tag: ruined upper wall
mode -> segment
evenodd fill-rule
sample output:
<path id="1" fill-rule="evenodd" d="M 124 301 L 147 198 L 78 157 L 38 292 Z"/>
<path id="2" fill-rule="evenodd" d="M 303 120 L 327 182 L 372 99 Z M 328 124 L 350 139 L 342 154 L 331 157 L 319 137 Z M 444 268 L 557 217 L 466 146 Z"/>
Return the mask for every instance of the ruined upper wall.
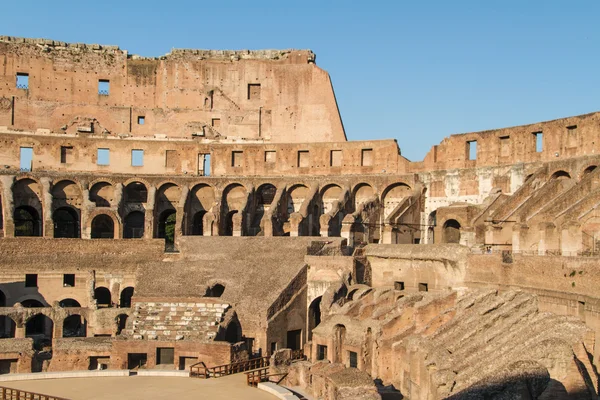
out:
<path id="1" fill-rule="evenodd" d="M 439 145 L 433 146 L 423 161 L 411 164 L 411 171 L 424 171 L 456 169 L 525 163 L 558 161 L 581 156 L 592 155 L 600 153 L 600 112 L 515 127 L 453 135 L 444 139 Z M 476 150 L 473 158 L 469 156 L 471 146 L 475 146 Z"/>
<path id="2" fill-rule="evenodd" d="M 214 51 L 210 50 L 173 50 L 170 54 L 155 58 L 133 56 L 115 46 L 72 44 L 43 39 L 24 39 L 2 36 L 0 42 L 0 124 L 26 130 L 47 129 L 60 133 L 75 120 L 82 118 L 95 118 L 109 135 L 128 134 L 138 137 L 161 135 L 177 138 L 187 138 L 198 135 L 218 141 L 224 138 L 280 142 L 322 142 L 346 140 L 329 75 L 314 64 L 315 54 L 308 50 Z M 17 74 L 27 74 L 28 84 L 17 87 Z M 108 81 L 108 90 L 100 85 L 100 81 Z"/>

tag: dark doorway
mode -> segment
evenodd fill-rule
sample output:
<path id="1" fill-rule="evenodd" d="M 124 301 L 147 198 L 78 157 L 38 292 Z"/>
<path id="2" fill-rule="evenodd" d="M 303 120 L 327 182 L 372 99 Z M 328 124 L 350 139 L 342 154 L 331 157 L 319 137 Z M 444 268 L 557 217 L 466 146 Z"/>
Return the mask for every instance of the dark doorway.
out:
<path id="1" fill-rule="evenodd" d="M 225 335 L 225 340 L 228 342 L 233 344 L 239 342 L 241 339 L 241 328 L 238 322 L 234 320 L 235 321 L 231 321 L 227 327 Z"/>
<path id="2" fill-rule="evenodd" d="M 54 238 L 80 238 L 79 217 L 77 212 L 73 209 L 69 207 L 62 207 L 54 211 L 53 215 L 54 229 Z"/>
<path id="3" fill-rule="evenodd" d="M 122 290 L 120 297 L 120 303 L 119 303 L 121 308 L 130 308 L 131 306 L 131 300 L 134 293 L 134 288 L 132 287 L 126 287 L 126 288 Z"/>
<path id="4" fill-rule="evenodd" d="M 320 324 L 321 320 L 321 310 L 320 308 L 322 297 L 320 296 L 313 300 L 309 307 L 309 336 L 310 334 L 309 341 L 312 336 L 312 330 Z"/>
<path id="5" fill-rule="evenodd" d="M 109 216 L 105 214 L 100 214 L 95 217 L 92 221 L 91 226 L 91 239 L 114 239 L 114 224 L 113 219 Z"/>
<path id="6" fill-rule="evenodd" d="M 126 239 L 130 239 L 141 238 L 144 236 L 145 216 L 143 212 L 137 211 L 133 211 L 126 216 L 124 220 L 124 224 L 123 237 Z"/>
<path id="7" fill-rule="evenodd" d="M 77 301 L 73 299 L 69 298 L 65 299 L 64 299 L 59 302 L 59 306 L 63 308 L 70 307 L 81 307 L 80 303 Z"/>
<path id="8" fill-rule="evenodd" d="M 157 359 L 156 364 L 174 364 L 174 348 L 157 348 L 156 361 Z"/>
<path id="9" fill-rule="evenodd" d="M 301 330 L 296 330 L 288 331 L 287 334 L 287 348 L 289 348 L 293 350 L 300 350 L 301 348 L 301 336 L 302 330 L 300 329 Z"/>
<path id="10" fill-rule="evenodd" d="M 199 211 L 194 215 L 192 223 L 192 235 L 203 235 L 204 233 L 203 218 L 206 213 L 206 211 Z"/>
<path id="11" fill-rule="evenodd" d="M 444 243 L 460 243 L 460 239 L 461 235 L 460 230 L 461 226 L 459 222 L 453 219 L 450 219 L 445 222 L 443 229 Z"/>
<path id="12" fill-rule="evenodd" d="M 145 353 L 128 353 L 128 363 L 127 369 L 137 369 L 145 367 L 147 363 L 147 354 Z"/>
<path id="13" fill-rule="evenodd" d="M 117 330 L 116 335 L 120 335 L 122 331 L 126 328 L 126 325 L 128 317 L 126 314 L 121 314 L 117 316 Z"/>
<path id="14" fill-rule="evenodd" d="M 234 215 L 239 212 L 236 210 L 232 211 L 231 211 L 226 215 L 225 224 L 225 228 L 224 235 L 227 236 L 233 236 L 233 219 Z"/>
<path id="15" fill-rule="evenodd" d="M 98 308 L 102 308 L 111 307 L 112 304 L 111 299 L 111 294 L 109 289 L 105 287 L 97 287 L 94 291 L 94 297 L 96 300 Z"/>
<path id="16" fill-rule="evenodd" d="M 159 218 L 158 233 L 158 238 L 164 238 L 167 245 L 171 245 L 174 243 L 175 233 L 176 218 L 176 214 L 175 210 L 166 210 L 161 213 Z"/>
<path id="17" fill-rule="evenodd" d="M 216 284 L 214 285 L 208 289 L 205 297 L 221 297 L 225 289 L 226 288 L 222 285 L 220 284 Z"/>
<path id="18" fill-rule="evenodd" d="M 63 338 L 72 337 L 86 337 L 86 322 L 84 318 L 79 315 L 72 315 L 64 319 L 63 326 Z"/>
<path id="19" fill-rule="evenodd" d="M 41 228 L 41 222 L 39 214 L 33 207 L 27 206 L 16 207 L 14 214 L 15 236 L 32 236 L 36 237 L 41 236 L 42 229 Z"/>

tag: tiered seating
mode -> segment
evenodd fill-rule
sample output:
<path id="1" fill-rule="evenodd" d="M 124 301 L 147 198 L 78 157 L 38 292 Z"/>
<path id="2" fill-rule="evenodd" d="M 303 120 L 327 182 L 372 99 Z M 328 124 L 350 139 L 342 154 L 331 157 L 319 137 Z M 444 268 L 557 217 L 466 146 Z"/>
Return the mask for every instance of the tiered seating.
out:
<path id="1" fill-rule="evenodd" d="M 229 304 L 221 303 L 179 302 L 135 302 L 134 307 L 132 327 L 125 334 L 133 339 L 162 340 L 172 341 L 177 340 L 195 340 L 210 341 L 214 340 Z"/>

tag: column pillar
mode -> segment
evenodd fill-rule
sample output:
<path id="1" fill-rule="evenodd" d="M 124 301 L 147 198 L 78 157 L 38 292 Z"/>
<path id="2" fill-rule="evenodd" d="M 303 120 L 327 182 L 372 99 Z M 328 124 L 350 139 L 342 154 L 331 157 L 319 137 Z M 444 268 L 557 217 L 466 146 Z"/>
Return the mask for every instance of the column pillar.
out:
<path id="1" fill-rule="evenodd" d="M 54 238 L 54 226 L 52 216 L 52 196 L 51 192 L 52 188 L 52 179 L 45 177 L 40 179 L 42 188 L 42 197 L 41 201 L 42 205 L 43 237 L 50 238 Z"/>
<path id="2" fill-rule="evenodd" d="M 4 237 L 14 237 L 14 233 L 15 229 L 13 216 L 14 214 L 14 203 L 12 187 L 14 183 L 15 175 L 6 175 L 0 177 L 0 179 L 2 186 L 2 205 Z"/>
<path id="3" fill-rule="evenodd" d="M 156 192 L 156 187 L 152 186 L 148 188 L 147 199 L 145 210 L 145 224 L 144 239 L 152 239 L 154 236 L 154 212 Z"/>

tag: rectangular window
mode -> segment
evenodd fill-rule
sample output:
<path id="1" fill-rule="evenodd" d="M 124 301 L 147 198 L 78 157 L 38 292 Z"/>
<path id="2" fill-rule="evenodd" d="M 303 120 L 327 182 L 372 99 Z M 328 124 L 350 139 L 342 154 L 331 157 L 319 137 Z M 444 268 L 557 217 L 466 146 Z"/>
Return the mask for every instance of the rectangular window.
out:
<path id="1" fill-rule="evenodd" d="M 542 152 L 543 150 L 543 132 L 539 131 L 540 132 L 534 132 L 532 133 L 534 137 L 535 142 L 535 146 L 536 152 Z"/>
<path id="2" fill-rule="evenodd" d="M 396 281 L 398 282 L 394 282 L 394 289 L 397 290 L 404 290 L 405 287 L 404 282 Z"/>
<path id="3" fill-rule="evenodd" d="M 64 274 L 63 277 L 63 286 L 66 287 L 74 287 L 75 285 L 75 274 Z"/>
<path id="4" fill-rule="evenodd" d="M 202 154 L 198 154 L 198 175 L 203 176 L 210 176 L 210 169 L 211 161 L 210 163 L 211 155 L 209 154 L 204 154 L 200 153 Z"/>
<path id="5" fill-rule="evenodd" d="M 471 160 L 476 160 L 477 158 L 477 141 L 467 141 L 467 147 L 468 159 Z"/>
<path id="6" fill-rule="evenodd" d="M 16 76 L 16 87 L 17 89 L 21 89 L 28 90 L 29 88 L 29 74 L 27 73 L 17 73 Z"/>
<path id="7" fill-rule="evenodd" d="M 61 154 L 60 152 L 61 159 L 61 163 L 65 164 L 66 163 L 72 163 L 73 161 L 73 147 L 71 146 L 61 146 Z"/>
<path id="8" fill-rule="evenodd" d="M 502 157 L 506 157 L 510 156 L 510 137 L 508 136 L 501 136 L 503 137 L 499 137 L 500 143 L 500 156 Z"/>
<path id="9" fill-rule="evenodd" d="M 259 84 L 248 84 L 248 100 L 257 100 L 261 98 L 261 85 Z"/>
<path id="10" fill-rule="evenodd" d="M 26 172 L 28 172 L 32 170 L 33 148 L 31 147 L 21 147 L 20 150 L 20 170 Z"/>
<path id="11" fill-rule="evenodd" d="M 275 353 L 277 350 L 277 342 L 271 342 L 270 347 L 270 353 L 271 355 Z"/>
<path id="12" fill-rule="evenodd" d="M 567 147 L 571 148 L 576 147 L 578 147 L 578 142 L 577 127 L 576 125 L 572 125 L 567 127 Z"/>
<path id="13" fill-rule="evenodd" d="M 38 285 L 37 281 L 38 279 L 38 275 L 36 274 L 26 274 L 25 281 L 25 287 L 37 287 Z"/>
<path id="14" fill-rule="evenodd" d="M 243 151 L 232 151 L 232 167 L 242 167 L 243 165 Z"/>
<path id="15" fill-rule="evenodd" d="M 428 284 L 426 283 L 419 283 L 418 288 L 420 292 L 427 292 L 428 290 Z"/>
<path id="16" fill-rule="evenodd" d="M 298 151 L 297 158 L 297 166 L 300 168 L 305 168 L 310 166 L 309 159 L 309 151 Z"/>
<path id="17" fill-rule="evenodd" d="M 110 150 L 106 148 L 98 148 L 97 151 L 97 165 L 107 166 L 110 162 Z"/>
<path id="18" fill-rule="evenodd" d="M 138 149 L 133 149 L 131 155 L 131 165 L 136 167 L 139 166 L 143 166 L 144 164 L 144 150 Z"/>
<path id="19" fill-rule="evenodd" d="M 212 127 L 216 127 L 214 128 L 220 127 L 220 122 L 221 122 L 220 118 L 213 118 L 211 124 L 212 122 Z"/>
<path id="20" fill-rule="evenodd" d="M 144 125 L 145 123 L 145 116 L 139 116 L 138 115 L 137 120 L 138 125 Z"/>
<path id="21" fill-rule="evenodd" d="M 110 81 L 108 80 L 100 79 L 98 82 L 98 94 L 101 95 L 108 96 L 110 92 Z"/>
<path id="22" fill-rule="evenodd" d="M 371 166 L 373 165 L 373 161 L 372 157 L 373 150 L 371 149 L 362 149 L 361 154 L 361 166 Z"/>
<path id="23" fill-rule="evenodd" d="M 349 365 L 350 368 L 357 368 L 358 364 L 358 357 L 357 353 L 352 351 L 348 351 Z"/>
<path id="24" fill-rule="evenodd" d="M 340 167 L 342 164 L 342 151 L 340 150 L 331 150 L 330 153 L 330 166 L 333 167 Z"/>
<path id="25" fill-rule="evenodd" d="M 272 150 L 268 150 L 266 151 L 265 152 L 265 157 L 264 159 L 265 163 L 275 163 L 276 161 L 276 151 Z"/>
<path id="26" fill-rule="evenodd" d="M 317 360 L 323 360 L 327 359 L 327 346 L 321 345 L 317 345 Z"/>
<path id="27" fill-rule="evenodd" d="M 157 351 L 156 364 L 174 364 L 174 348 L 157 348 Z"/>
<path id="28" fill-rule="evenodd" d="M 176 150 L 166 150 L 165 157 L 165 167 L 173 169 L 177 167 L 178 160 L 176 159 L 178 158 Z"/>

